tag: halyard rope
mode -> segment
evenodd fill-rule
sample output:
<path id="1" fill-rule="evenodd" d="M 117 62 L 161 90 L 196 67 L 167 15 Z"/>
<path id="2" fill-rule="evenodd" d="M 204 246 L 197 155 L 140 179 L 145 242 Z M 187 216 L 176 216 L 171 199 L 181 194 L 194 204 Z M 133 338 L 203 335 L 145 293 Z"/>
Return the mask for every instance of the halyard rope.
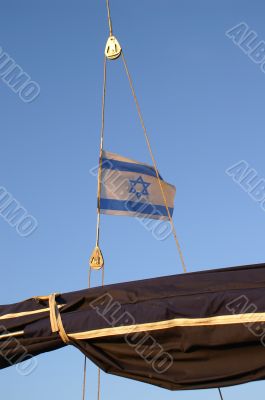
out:
<path id="1" fill-rule="evenodd" d="M 106 0 L 106 3 L 108 15 L 108 20 L 109 28 L 110 36 L 114 35 L 113 34 L 112 27 L 112 23 L 110 11 L 109 0 Z"/>
<path id="2" fill-rule="evenodd" d="M 100 245 L 99 244 L 100 234 L 100 205 L 101 191 L 102 169 L 103 148 L 104 142 L 105 118 L 105 108 L 106 88 L 107 66 L 106 60 L 106 56 L 104 54 L 103 75 L 103 81 L 102 104 L 101 121 L 100 144 L 99 165 L 98 176 L 97 199 L 97 214 L 96 237 L 96 246 Z M 86 392 L 86 377 L 87 361 L 85 356 L 83 375 L 83 383 L 82 396 L 82 400 L 85 400 Z M 101 372 L 99 367 L 98 370 L 98 384 L 97 399 L 100 400 L 101 392 Z M 89 289 L 91 286 L 91 274 L 92 270 L 90 265 L 89 269 L 88 284 Z M 110 30 L 112 29 L 110 17 L 109 5 L 107 0 L 108 13 Z M 104 286 L 104 264 L 101 270 L 102 272 L 102 286 Z"/>
<path id="3" fill-rule="evenodd" d="M 184 273 L 188 272 L 187 271 L 183 255 L 179 241 L 177 235 L 174 223 L 172 218 L 170 212 L 162 182 L 158 170 L 157 165 L 151 145 L 140 107 L 136 94 L 132 80 L 124 54 L 123 50 L 121 54 L 123 63 L 129 83 L 133 97 L 137 110 L 138 114 L 143 130 L 146 141 L 148 148 L 153 164 L 161 192 L 171 226 L 176 245 L 178 250 L 181 262 Z"/>
<path id="4" fill-rule="evenodd" d="M 96 237 L 96 245 L 97 247 L 99 243 L 100 229 L 100 203 L 101 191 L 102 169 L 103 147 L 104 143 L 104 139 L 105 119 L 105 109 L 106 87 L 106 71 L 107 73 L 106 64 L 106 57 L 104 54 L 103 80 L 102 105 L 101 124 L 100 143 L 99 166 L 98 175 L 97 199 L 97 216 Z"/>

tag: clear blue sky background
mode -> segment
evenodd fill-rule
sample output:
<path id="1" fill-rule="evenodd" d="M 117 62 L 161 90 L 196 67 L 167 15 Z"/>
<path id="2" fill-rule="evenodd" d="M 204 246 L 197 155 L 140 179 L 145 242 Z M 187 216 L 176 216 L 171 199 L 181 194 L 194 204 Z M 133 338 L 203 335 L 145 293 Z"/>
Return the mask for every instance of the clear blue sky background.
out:
<path id="1" fill-rule="evenodd" d="M 114 30 L 126 53 L 161 174 L 178 187 L 174 218 L 189 271 L 260 262 L 265 261 L 264 242 L 265 214 L 253 200 L 225 174 L 225 169 L 243 158 L 256 169 L 260 177 L 265 177 L 264 150 L 264 117 L 265 76 L 255 64 L 224 35 L 227 30 L 243 20 L 258 33 L 260 40 L 265 40 L 264 1 L 228 0 L 219 1 L 207 0 L 149 0 L 133 1 L 111 0 Z M 96 181 L 88 172 L 97 163 L 99 141 L 103 51 L 108 33 L 104 0 L 33 0 L 1 2 L 0 25 L 0 45 L 41 87 L 41 94 L 32 104 L 25 104 L 0 79 L 1 129 L 0 166 L 0 186 L 5 186 L 13 195 L 38 220 L 39 228 L 30 238 L 21 238 L 1 217 L 0 224 L 1 305 L 34 296 L 80 289 L 87 286 L 88 259 L 95 240 L 96 204 Z M 111 283 L 179 273 L 181 268 L 172 237 L 160 243 L 134 219 L 102 216 L 102 248 L 106 261 L 106 282 Z M 74 349 L 69 348 L 39 356 L 37 369 L 28 377 L 20 377 L 14 367 L 0 372 L 1 398 L 5 400 L 24 398 L 30 400 L 60 397 L 66 399 L 81 398 L 83 357 Z M 121 61 L 108 64 L 109 79 L 106 108 L 106 149 L 146 162 L 150 161 Z M 102 399 L 179 399 L 183 400 L 218 399 L 218 391 L 170 392 L 147 385 L 103 374 Z M 247 399 L 265 391 L 265 382 L 224 389 L 224 400 Z M 90 398 L 96 398 L 96 367 L 89 365 L 88 382 Z M 100 284 L 95 275 L 93 284 Z"/>

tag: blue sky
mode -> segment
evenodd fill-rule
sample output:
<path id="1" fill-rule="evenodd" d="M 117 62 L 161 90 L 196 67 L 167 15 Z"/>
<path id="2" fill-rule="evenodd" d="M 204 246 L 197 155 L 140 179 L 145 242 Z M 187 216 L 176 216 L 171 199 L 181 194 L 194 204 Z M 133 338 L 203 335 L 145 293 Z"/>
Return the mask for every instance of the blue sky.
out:
<path id="1" fill-rule="evenodd" d="M 131 1 L 111 0 L 114 30 L 124 50 L 133 78 L 153 147 L 162 176 L 177 186 L 174 219 L 189 271 L 264 262 L 264 241 L 265 213 L 253 199 L 225 173 L 225 169 L 243 159 L 255 170 L 260 179 L 265 178 L 264 150 L 264 125 L 265 73 L 225 35 L 226 31 L 243 21 L 257 34 L 260 41 L 265 39 L 264 2 L 195 0 Z M 0 261 L 2 272 L 0 304 L 6 304 L 34 296 L 80 289 L 87 286 L 88 259 L 95 241 L 96 205 L 96 181 L 88 171 L 97 163 L 100 125 L 103 53 L 108 32 L 104 0 L 50 1 L 10 0 L 2 4 L 0 19 L 0 46 L 41 88 L 40 94 L 32 103 L 25 103 L 0 79 L 1 129 L 0 164 L 0 183 L 38 222 L 38 228 L 31 236 L 22 238 L 1 216 L 0 221 L 1 252 Z M 106 282 L 111 283 L 179 273 L 181 268 L 173 238 L 159 242 L 133 218 L 102 216 L 102 248 L 106 262 Z M 68 348 L 38 357 L 38 368 L 29 376 L 22 378 L 13 367 L 1 372 L 1 393 L 5 400 L 22 398 L 42 400 L 59 395 L 66 400 L 81 396 L 83 357 L 74 349 Z M 119 59 L 108 64 L 108 83 L 106 105 L 106 149 L 147 163 L 150 159 L 122 65 Z M 218 391 L 169 392 L 147 385 L 103 374 L 102 399 L 144 398 L 161 399 L 218 399 Z M 264 382 L 224 389 L 224 399 L 247 399 L 265 390 Z M 88 374 L 89 395 L 96 398 L 96 368 L 90 364 Z M 93 285 L 99 284 L 99 277 L 94 276 Z"/>

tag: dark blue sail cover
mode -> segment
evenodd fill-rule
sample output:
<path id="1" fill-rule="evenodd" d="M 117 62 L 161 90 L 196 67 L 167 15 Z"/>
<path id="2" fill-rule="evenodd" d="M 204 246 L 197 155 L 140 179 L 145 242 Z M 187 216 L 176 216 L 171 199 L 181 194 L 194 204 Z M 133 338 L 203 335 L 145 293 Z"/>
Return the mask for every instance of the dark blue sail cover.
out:
<path id="1" fill-rule="evenodd" d="M 155 385 L 172 390 L 194 389 L 220 387 L 265 379 L 265 264 L 255 265 L 186 274 L 111 285 L 58 295 L 56 301 L 64 329 L 70 342 L 103 370 L 109 373 Z M 65 346 L 60 334 L 52 331 L 49 303 L 48 299 L 32 298 L 16 304 L 0 306 L 0 368 L 4 368 L 30 357 Z"/>

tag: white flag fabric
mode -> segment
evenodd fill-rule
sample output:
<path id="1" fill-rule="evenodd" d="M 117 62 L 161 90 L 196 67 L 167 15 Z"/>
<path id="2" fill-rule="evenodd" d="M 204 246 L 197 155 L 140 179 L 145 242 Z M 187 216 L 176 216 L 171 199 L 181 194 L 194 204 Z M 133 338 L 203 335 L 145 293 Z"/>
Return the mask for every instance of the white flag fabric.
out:
<path id="1" fill-rule="evenodd" d="M 146 164 L 142 163 L 123 157 L 119 155 L 104 151 L 102 161 L 101 191 L 100 202 L 100 212 L 104 214 L 115 215 L 123 215 L 144 218 L 148 218 L 168 220 L 168 214 L 166 209 L 156 173 L 154 168 Z M 176 190 L 174 186 L 164 181 L 159 174 L 171 216 L 174 208 L 174 201 Z"/>

